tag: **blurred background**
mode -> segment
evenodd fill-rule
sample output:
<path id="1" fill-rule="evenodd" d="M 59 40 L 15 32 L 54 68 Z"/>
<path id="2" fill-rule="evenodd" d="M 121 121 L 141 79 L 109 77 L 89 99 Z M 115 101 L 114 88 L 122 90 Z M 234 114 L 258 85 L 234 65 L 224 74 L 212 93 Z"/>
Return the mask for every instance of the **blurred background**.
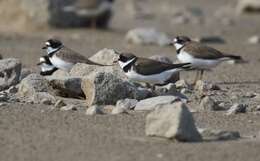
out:
<path id="1" fill-rule="evenodd" d="M 86 56 L 90 56 L 104 48 L 112 48 L 122 51 L 129 51 L 141 56 L 165 55 L 175 59 L 175 49 L 167 44 L 175 35 L 186 35 L 211 45 L 227 52 L 241 55 L 248 59 L 258 60 L 260 25 L 260 0 L 217 0 L 147 0 L 0 0 L 0 53 L 5 57 L 13 57 L 20 58 L 25 66 L 34 67 L 40 56 L 45 53 L 40 48 L 46 40 L 52 37 L 60 38 L 65 45 Z"/>

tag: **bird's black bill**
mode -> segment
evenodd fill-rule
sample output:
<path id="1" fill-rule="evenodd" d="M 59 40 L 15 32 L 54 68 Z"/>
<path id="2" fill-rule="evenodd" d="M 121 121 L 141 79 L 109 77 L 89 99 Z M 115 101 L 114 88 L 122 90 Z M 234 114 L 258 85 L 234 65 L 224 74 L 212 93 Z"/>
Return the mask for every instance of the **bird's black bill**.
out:
<path id="1" fill-rule="evenodd" d="M 44 62 L 40 62 L 36 64 L 38 66 L 42 64 Z"/>
<path id="2" fill-rule="evenodd" d="M 45 47 L 42 47 L 42 49 L 47 49 L 47 46 L 43 46 Z"/>

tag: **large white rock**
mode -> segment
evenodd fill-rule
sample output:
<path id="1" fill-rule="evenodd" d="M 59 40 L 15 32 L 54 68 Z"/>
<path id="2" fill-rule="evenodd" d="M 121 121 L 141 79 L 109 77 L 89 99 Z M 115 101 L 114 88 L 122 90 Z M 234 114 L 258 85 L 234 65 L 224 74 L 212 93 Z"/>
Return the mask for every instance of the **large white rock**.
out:
<path id="1" fill-rule="evenodd" d="M 194 120 L 191 113 L 186 106 L 186 105 L 180 102 L 179 102 L 172 104 L 162 105 L 149 114 L 147 115 L 146 120 L 145 131 L 146 135 L 151 136 L 163 137 L 169 139 L 174 139 L 179 141 L 192 142 L 201 141 L 202 139 L 195 125 Z"/>

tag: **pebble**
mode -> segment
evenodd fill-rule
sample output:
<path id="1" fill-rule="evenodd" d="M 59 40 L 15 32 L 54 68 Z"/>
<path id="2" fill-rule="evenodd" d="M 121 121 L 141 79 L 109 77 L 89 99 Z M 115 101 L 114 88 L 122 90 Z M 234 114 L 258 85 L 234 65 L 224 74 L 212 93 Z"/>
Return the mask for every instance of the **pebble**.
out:
<path id="1" fill-rule="evenodd" d="M 247 105 L 241 104 L 235 103 L 237 104 L 232 105 L 228 111 L 227 111 L 226 115 L 229 115 L 241 113 L 245 113 L 246 111 Z"/>
<path id="2" fill-rule="evenodd" d="M 129 109 L 127 110 L 133 109 L 134 109 L 134 108 L 138 102 L 138 100 L 134 99 L 130 99 L 126 98 L 128 99 L 119 100 L 117 101 L 116 106 L 116 107 L 120 108 Z"/>
<path id="3" fill-rule="evenodd" d="M 260 42 L 260 37 L 256 35 L 253 36 L 248 39 L 248 43 L 251 44 L 259 44 Z"/>
<path id="4" fill-rule="evenodd" d="M 53 102 L 49 99 L 45 98 L 43 98 L 40 103 L 46 105 L 51 105 L 52 103 Z"/>
<path id="5" fill-rule="evenodd" d="M 86 114 L 87 115 L 93 115 L 100 114 L 104 114 L 103 111 L 102 111 L 100 106 L 94 105 L 92 107 L 91 105 L 88 109 L 87 107 Z"/>
<path id="6" fill-rule="evenodd" d="M 55 103 L 54 107 L 59 109 L 64 106 L 66 106 L 66 102 L 65 104 L 63 100 L 59 100 Z"/>
<path id="7" fill-rule="evenodd" d="M 201 100 L 200 107 L 201 110 L 210 111 L 216 111 L 221 110 L 223 109 L 219 106 L 218 105 L 211 97 L 207 96 L 205 97 Z"/>
<path id="8" fill-rule="evenodd" d="M 62 111 L 76 111 L 77 109 L 75 105 L 67 105 L 62 107 L 59 109 Z"/>
<path id="9" fill-rule="evenodd" d="M 116 108 L 113 108 L 111 114 L 115 114 L 114 115 L 118 114 L 127 113 L 127 109 L 118 107 L 114 107 Z"/>

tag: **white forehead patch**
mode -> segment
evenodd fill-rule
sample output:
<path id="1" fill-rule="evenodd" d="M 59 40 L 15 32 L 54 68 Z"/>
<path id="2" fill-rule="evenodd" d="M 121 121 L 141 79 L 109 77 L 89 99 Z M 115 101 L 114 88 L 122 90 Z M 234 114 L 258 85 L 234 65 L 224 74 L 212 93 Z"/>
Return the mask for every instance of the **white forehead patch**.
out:
<path id="1" fill-rule="evenodd" d="M 45 62 L 45 58 L 41 57 L 40 60 L 40 62 Z"/>
<path id="2" fill-rule="evenodd" d="M 173 41 L 176 43 L 177 43 L 178 39 L 177 41 L 177 37 L 176 39 L 175 37 Z"/>
<path id="3" fill-rule="evenodd" d="M 44 43 L 48 46 L 50 46 L 50 43 L 48 42 Z"/>

